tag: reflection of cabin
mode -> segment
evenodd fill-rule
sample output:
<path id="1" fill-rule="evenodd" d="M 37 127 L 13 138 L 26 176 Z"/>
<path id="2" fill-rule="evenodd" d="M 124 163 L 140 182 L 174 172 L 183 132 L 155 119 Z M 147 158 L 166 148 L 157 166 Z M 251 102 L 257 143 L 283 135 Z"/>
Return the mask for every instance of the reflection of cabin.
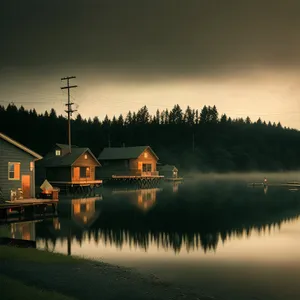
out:
<path id="1" fill-rule="evenodd" d="M 75 146 L 71 146 L 71 152 L 69 152 L 69 145 L 56 144 L 50 152 L 41 160 L 37 163 L 37 182 L 42 183 L 46 179 L 52 184 L 56 185 L 65 184 L 75 185 L 88 184 L 97 184 L 101 183 L 101 180 L 95 180 L 95 169 L 100 166 L 100 164 L 89 148 L 82 148 Z"/>
<path id="2" fill-rule="evenodd" d="M 129 199 L 142 210 L 146 211 L 153 207 L 156 202 L 158 192 L 162 191 L 162 189 L 160 188 L 150 188 L 150 189 L 122 190 L 116 190 L 112 191 L 112 194 L 118 196 L 122 195 Z"/>
<path id="3" fill-rule="evenodd" d="M 97 159 L 102 163 L 102 167 L 99 171 L 99 178 L 108 178 L 114 175 L 123 176 L 150 177 L 158 177 L 159 173 L 156 167 L 158 159 L 157 155 L 154 152 L 149 146 L 139 146 L 135 147 L 124 147 L 104 148 Z"/>
<path id="4" fill-rule="evenodd" d="M 161 165 L 163 166 L 159 166 L 158 169 L 160 173 L 160 174 L 165 176 L 165 178 L 178 178 L 178 170 L 175 166 L 171 165 Z"/>
<path id="5" fill-rule="evenodd" d="M 94 198 L 72 199 L 72 219 L 78 224 L 83 227 L 87 227 L 91 226 L 93 222 L 97 219 L 99 215 L 99 211 L 96 211 L 95 202 L 101 198 L 98 197 Z"/>
<path id="6" fill-rule="evenodd" d="M 144 211 L 146 211 L 150 209 L 154 205 L 156 201 L 157 189 L 142 189 L 137 191 L 137 201 L 138 207 Z"/>
<path id="7" fill-rule="evenodd" d="M 15 223 L 14 223 L 10 225 L 11 227 L 11 238 L 25 240 L 31 240 L 35 241 L 36 237 L 35 230 L 35 226 L 36 222 L 32 221 L 29 222 Z"/>
<path id="8" fill-rule="evenodd" d="M 35 161 L 40 159 L 43 157 L 16 141 L 1 133 L 0 134 L 0 199 L 2 196 L 2 200 L 34 198 L 35 196 Z"/>

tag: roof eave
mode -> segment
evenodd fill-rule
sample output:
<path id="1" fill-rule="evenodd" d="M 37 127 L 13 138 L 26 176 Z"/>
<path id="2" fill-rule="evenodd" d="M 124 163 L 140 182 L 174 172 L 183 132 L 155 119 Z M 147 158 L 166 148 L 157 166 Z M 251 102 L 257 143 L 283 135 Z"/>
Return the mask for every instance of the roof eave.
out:
<path id="1" fill-rule="evenodd" d="M 38 160 L 42 159 L 43 157 L 37 153 L 31 150 L 25 146 L 18 142 L 5 135 L 1 133 L 0 132 L 0 137 L 1 137 L 8 142 L 24 151 L 36 158 Z"/>

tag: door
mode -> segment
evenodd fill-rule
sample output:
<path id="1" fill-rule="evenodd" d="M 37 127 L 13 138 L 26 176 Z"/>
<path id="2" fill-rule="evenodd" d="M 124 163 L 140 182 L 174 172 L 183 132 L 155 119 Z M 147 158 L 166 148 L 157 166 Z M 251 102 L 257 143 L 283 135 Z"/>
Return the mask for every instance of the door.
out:
<path id="1" fill-rule="evenodd" d="M 79 181 L 80 179 L 80 167 L 74 167 L 73 170 L 73 181 Z"/>
<path id="2" fill-rule="evenodd" d="M 30 175 L 22 175 L 22 185 L 23 197 L 24 199 L 28 198 L 27 199 L 31 197 L 30 179 Z"/>

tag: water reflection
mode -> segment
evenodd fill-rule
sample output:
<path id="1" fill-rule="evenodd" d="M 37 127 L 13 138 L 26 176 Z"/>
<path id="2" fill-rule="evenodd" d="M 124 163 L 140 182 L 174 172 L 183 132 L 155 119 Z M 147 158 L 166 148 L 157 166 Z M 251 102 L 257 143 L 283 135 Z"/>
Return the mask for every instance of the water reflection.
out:
<path id="1" fill-rule="evenodd" d="M 157 193 L 162 191 L 164 189 L 160 188 L 153 188 L 149 189 L 137 189 L 129 190 L 131 189 L 123 190 L 113 190 L 112 193 L 113 196 L 121 197 L 123 196 L 124 197 L 132 203 L 136 205 L 139 209 L 145 212 L 153 208 L 156 202 L 157 197 Z"/>
<path id="2" fill-rule="evenodd" d="M 120 190 L 105 190 L 103 197 L 75 199 L 60 199 L 59 217 L 37 223 L 11 224 L 11 237 L 38 240 L 48 249 L 55 249 L 58 241 L 67 245 L 67 252 L 71 254 L 72 243 L 77 243 L 81 246 L 91 242 L 121 249 L 125 247 L 147 251 L 149 247 L 154 246 L 159 249 L 170 250 L 177 254 L 183 249 L 188 252 L 195 251 L 217 251 L 218 246 L 227 242 L 231 239 L 238 239 L 249 238 L 253 232 L 262 235 L 270 234 L 284 223 L 298 219 L 300 212 L 300 201 L 298 192 L 292 193 L 286 189 L 269 189 L 267 193 L 261 189 L 246 189 L 240 186 L 223 186 L 217 190 L 216 185 L 203 185 L 193 189 L 183 186 L 175 193 L 170 193 L 173 188 L 173 183 L 164 189 Z"/>
<path id="3" fill-rule="evenodd" d="M 97 218 L 99 217 L 100 211 L 96 211 L 95 204 L 97 200 L 101 200 L 101 198 L 97 197 L 93 197 L 95 198 L 90 198 L 72 199 L 72 210 L 71 208 L 72 213 L 71 215 L 73 220 L 79 225 L 83 227 L 90 227 Z"/>
<path id="4" fill-rule="evenodd" d="M 224 244 L 231 239 L 249 238 L 253 232 L 262 235 L 270 234 L 284 223 L 298 219 L 300 212 L 300 206 L 299 193 L 291 193 L 287 190 L 278 190 L 270 189 L 267 194 L 260 189 L 247 190 L 236 187 L 217 189 L 213 186 L 205 186 L 198 190 L 182 189 L 171 197 L 169 192 L 165 193 L 163 189 L 127 190 L 118 190 L 108 191 L 101 202 L 95 198 L 79 199 L 73 199 L 71 203 L 61 201 L 61 211 L 71 209 L 71 218 L 66 215 L 59 218 L 60 228 L 53 226 L 52 222 L 44 222 L 37 226 L 38 238 L 42 240 L 50 239 L 54 244 L 59 240 L 63 242 L 68 242 L 69 246 L 75 241 L 80 245 L 91 242 L 121 249 L 125 247 L 138 248 L 147 251 L 151 245 L 155 245 L 158 249 L 171 250 L 177 254 L 184 248 L 187 252 L 194 251 L 216 251 L 220 243 Z"/>

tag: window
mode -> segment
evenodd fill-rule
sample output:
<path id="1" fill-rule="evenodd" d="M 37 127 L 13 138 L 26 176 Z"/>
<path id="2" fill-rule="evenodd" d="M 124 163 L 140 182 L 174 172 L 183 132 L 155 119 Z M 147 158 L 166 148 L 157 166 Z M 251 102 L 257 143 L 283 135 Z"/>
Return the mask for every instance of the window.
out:
<path id="1" fill-rule="evenodd" d="M 34 162 L 30 162 L 30 171 L 33 171 L 34 169 Z"/>
<path id="2" fill-rule="evenodd" d="M 88 167 L 80 167 L 80 178 L 89 178 L 90 176 L 90 168 Z"/>
<path id="3" fill-rule="evenodd" d="M 8 165 L 8 179 L 11 180 L 20 180 L 20 163 L 18 162 L 9 162 Z"/>
<path id="4" fill-rule="evenodd" d="M 146 152 L 144 152 L 144 158 L 148 158 L 148 153 Z"/>
<path id="5" fill-rule="evenodd" d="M 143 164 L 142 167 L 142 171 L 145 172 L 151 172 L 152 170 L 152 165 L 150 164 Z"/>
<path id="6" fill-rule="evenodd" d="M 86 153 L 84 156 L 84 159 L 87 159 L 88 157 Z"/>
<path id="7" fill-rule="evenodd" d="M 61 154 L 61 149 L 60 151 L 59 149 L 55 151 L 55 155 L 58 156 L 62 155 Z"/>

